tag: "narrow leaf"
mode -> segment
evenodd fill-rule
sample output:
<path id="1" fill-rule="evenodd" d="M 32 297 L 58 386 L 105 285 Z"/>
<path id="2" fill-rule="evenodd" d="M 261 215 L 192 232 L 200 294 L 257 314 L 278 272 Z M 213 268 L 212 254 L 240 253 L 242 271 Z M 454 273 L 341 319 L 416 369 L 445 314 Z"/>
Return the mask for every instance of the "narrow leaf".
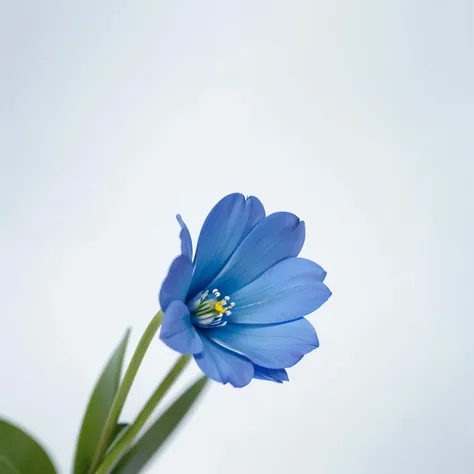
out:
<path id="1" fill-rule="evenodd" d="M 144 434 L 122 459 L 113 470 L 111 474 L 138 474 L 143 467 L 159 450 L 170 435 L 181 421 L 192 406 L 208 381 L 208 377 L 202 377 L 182 394 L 163 414 Z"/>
<path id="2" fill-rule="evenodd" d="M 48 455 L 40 445 L 29 435 L 19 428 L 0 418 L 0 474 L 30 474 L 34 473 L 49 474 L 56 474 L 56 471 Z"/>
<path id="3" fill-rule="evenodd" d="M 119 386 L 125 352 L 129 335 L 128 330 L 108 362 L 94 389 L 84 417 L 77 445 L 76 452 L 74 470 L 74 474 L 89 474 L 93 460 L 97 453 L 98 446 L 103 434 L 108 415 Z M 108 441 L 108 447 L 112 439 Z"/>
<path id="4" fill-rule="evenodd" d="M 111 438 L 114 443 L 120 436 L 123 432 L 129 425 L 128 423 L 117 423 L 115 427 L 114 431 Z"/>
<path id="5" fill-rule="evenodd" d="M 101 439 L 96 450 L 96 453 L 93 459 L 90 471 L 95 472 L 111 444 L 112 437 L 128 395 L 147 350 L 154 338 L 157 331 L 161 325 L 163 313 L 160 309 L 149 323 L 138 344 L 134 352 L 127 369 L 121 381 L 108 415 Z"/>

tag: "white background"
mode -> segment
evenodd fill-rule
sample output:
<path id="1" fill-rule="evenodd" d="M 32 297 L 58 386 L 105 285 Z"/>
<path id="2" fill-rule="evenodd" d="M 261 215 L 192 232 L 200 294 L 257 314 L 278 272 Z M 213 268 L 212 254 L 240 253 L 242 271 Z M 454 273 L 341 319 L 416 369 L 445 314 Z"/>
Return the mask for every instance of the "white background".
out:
<path id="1" fill-rule="evenodd" d="M 311 317 L 322 346 L 290 371 L 291 384 L 278 385 L 256 381 L 241 391 L 213 384 L 182 430 L 145 472 L 154 473 L 363 474 L 474 473 L 474 418 L 472 277 L 473 207 L 474 6 L 469 0 L 198 1 L 2 1 L 0 20 L 0 120 L 0 413 L 29 430 L 48 448 L 62 474 L 70 471 L 75 439 L 84 408 L 99 371 L 128 325 L 133 328 L 132 347 L 157 309 L 157 292 L 170 262 L 180 249 L 175 213 L 181 211 L 195 238 L 208 211 L 224 194 L 236 191 L 259 196 L 269 212 L 288 209 L 307 221 L 307 241 L 302 255 L 318 261 L 328 272 L 327 282 L 334 297 Z M 176 356 L 158 340 L 151 349 L 126 406 L 125 419 L 132 419 Z M 200 373 L 193 363 L 178 389 Z"/>

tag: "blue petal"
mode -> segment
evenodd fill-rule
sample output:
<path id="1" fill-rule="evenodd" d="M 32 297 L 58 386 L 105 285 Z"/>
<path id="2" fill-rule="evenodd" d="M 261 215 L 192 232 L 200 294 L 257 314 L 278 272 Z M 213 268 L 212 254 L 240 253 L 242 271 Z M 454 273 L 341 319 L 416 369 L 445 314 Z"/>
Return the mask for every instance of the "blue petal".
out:
<path id="1" fill-rule="evenodd" d="M 210 378 L 216 381 L 224 384 L 229 383 L 235 387 L 241 387 L 245 386 L 250 382 L 254 375 L 254 371 L 253 364 L 247 359 L 214 343 L 206 337 L 200 332 L 203 348 L 202 352 L 194 355 L 196 362 L 202 371 Z"/>
<path id="2" fill-rule="evenodd" d="M 297 363 L 303 356 L 319 346 L 319 342 L 313 326 L 305 319 L 301 319 L 286 323 L 274 325 L 265 325 L 259 326 L 255 325 L 229 324 L 220 328 L 206 330 L 205 335 L 219 344 L 248 358 L 254 363 L 263 367 L 276 369 L 290 367 Z"/>
<path id="3" fill-rule="evenodd" d="M 257 224 L 265 218 L 266 214 L 264 207 L 261 201 L 257 197 L 253 196 L 249 196 L 246 201 L 246 207 L 248 207 L 248 219 L 246 228 L 243 234 L 242 240 Z"/>
<path id="4" fill-rule="evenodd" d="M 203 351 L 203 345 L 197 332 L 191 322 L 189 310 L 183 302 L 175 300 L 170 303 L 164 313 L 160 335 L 160 337 L 168 346 L 177 351 L 184 354 L 194 354 Z"/>
<path id="5" fill-rule="evenodd" d="M 181 301 L 185 301 L 188 291 L 192 276 L 192 263 L 188 256 L 184 255 L 180 255 L 173 261 L 161 288 L 159 298 L 161 308 L 164 312 L 170 303 L 175 300 Z"/>
<path id="6" fill-rule="evenodd" d="M 192 239 L 189 231 L 186 225 L 181 216 L 178 213 L 176 217 L 181 227 L 181 231 L 179 236 L 181 240 L 181 254 L 188 256 L 191 261 L 193 257 L 193 252 Z"/>
<path id="7" fill-rule="evenodd" d="M 278 212 L 268 216 L 259 223 L 237 249 L 228 262 L 210 285 L 214 288 L 218 288 L 221 294 L 229 295 L 250 283 L 271 267 L 282 260 L 298 255 L 303 245 L 305 236 L 305 229 L 304 222 L 300 221 L 298 217 L 293 214 L 285 212 Z"/>
<path id="8" fill-rule="evenodd" d="M 234 193 L 225 197 L 211 210 L 204 223 L 198 241 L 195 259 L 195 268 L 189 295 L 193 296 L 198 292 L 206 289 L 208 285 L 228 260 L 237 247 L 257 223 L 265 217 L 265 211 L 260 201 L 256 198 L 251 196 L 246 200 L 242 194 Z"/>
<path id="9" fill-rule="evenodd" d="M 254 364 L 254 378 L 264 380 L 280 383 L 284 381 L 289 381 L 288 375 L 285 369 L 270 369 L 258 366 Z"/>
<path id="10" fill-rule="evenodd" d="M 232 300 L 235 304 L 230 319 L 231 323 L 258 324 L 266 324 L 279 323 L 298 319 L 316 310 L 330 297 L 331 293 L 322 281 L 326 273 L 317 263 L 301 258 L 289 258 L 276 264 L 255 280 L 231 296 Z"/>

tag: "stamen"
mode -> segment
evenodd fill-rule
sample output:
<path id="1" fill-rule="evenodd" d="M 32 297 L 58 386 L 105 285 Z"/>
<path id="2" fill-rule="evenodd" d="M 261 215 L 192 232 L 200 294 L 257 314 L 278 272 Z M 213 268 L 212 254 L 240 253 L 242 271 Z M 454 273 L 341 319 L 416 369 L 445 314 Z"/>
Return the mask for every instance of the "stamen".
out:
<path id="1" fill-rule="evenodd" d="M 221 327 L 227 324 L 225 317 L 231 316 L 232 312 L 229 310 L 234 307 L 235 303 L 230 301 L 230 296 L 225 296 L 221 299 L 219 298 L 221 294 L 217 288 L 204 291 L 198 299 L 189 308 L 191 312 L 191 317 L 194 324 L 200 327 Z"/>
<path id="2" fill-rule="evenodd" d="M 224 313 L 225 310 L 223 306 L 223 301 L 225 300 L 223 300 L 215 303 L 215 310 L 220 314 Z"/>

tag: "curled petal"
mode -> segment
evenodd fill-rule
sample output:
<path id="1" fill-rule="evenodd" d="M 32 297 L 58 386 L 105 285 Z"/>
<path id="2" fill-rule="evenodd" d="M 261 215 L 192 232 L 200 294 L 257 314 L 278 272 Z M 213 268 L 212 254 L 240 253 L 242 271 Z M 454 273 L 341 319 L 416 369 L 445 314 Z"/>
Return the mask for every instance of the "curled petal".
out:
<path id="1" fill-rule="evenodd" d="M 276 382 L 281 383 L 285 381 L 289 381 L 288 375 L 285 369 L 270 369 L 258 366 L 254 364 L 254 378 L 264 380 Z"/>
<path id="2" fill-rule="evenodd" d="M 174 259 L 170 267 L 167 275 L 162 285 L 160 292 L 159 299 L 162 311 L 165 311 L 170 303 L 175 300 L 184 302 L 186 298 L 191 280 L 192 276 L 192 263 L 188 256 L 184 255 L 180 255 Z"/>
<path id="3" fill-rule="evenodd" d="M 181 227 L 181 231 L 179 236 L 181 241 L 181 254 L 186 255 L 191 261 L 193 257 L 193 250 L 192 239 L 189 231 L 185 223 L 180 214 L 178 213 L 176 217 Z"/>
<path id="4" fill-rule="evenodd" d="M 216 381 L 224 384 L 229 383 L 235 387 L 241 387 L 245 386 L 250 382 L 254 375 L 254 370 L 253 365 L 248 359 L 225 348 L 213 342 L 201 333 L 201 338 L 203 345 L 203 352 L 194 355 L 196 362 L 201 369 L 207 376 Z"/>
<path id="5" fill-rule="evenodd" d="M 189 310 L 183 302 L 174 300 L 170 303 L 164 313 L 161 329 L 160 337 L 168 346 L 177 351 L 184 354 L 194 354 L 203 351 L 203 345 L 197 332 L 191 322 Z"/>

